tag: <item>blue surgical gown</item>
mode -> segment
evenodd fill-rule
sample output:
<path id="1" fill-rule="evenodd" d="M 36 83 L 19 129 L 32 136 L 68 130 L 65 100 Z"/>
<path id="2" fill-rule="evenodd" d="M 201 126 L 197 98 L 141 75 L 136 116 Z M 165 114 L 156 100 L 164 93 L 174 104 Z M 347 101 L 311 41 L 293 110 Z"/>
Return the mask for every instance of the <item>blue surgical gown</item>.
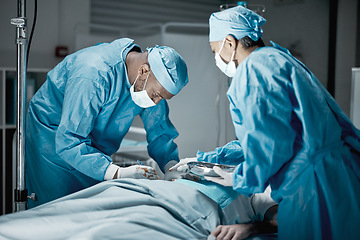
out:
<path id="1" fill-rule="evenodd" d="M 35 192 L 38 198 L 37 202 L 29 201 L 30 207 L 44 203 L 98 183 L 103 180 L 107 168 L 112 161 L 110 156 L 117 151 L 135 116 L 140 115 L 145 127 L 149 155 L 156 160 L 162 170 L 170 160 L 179 160 L 177 146 L 173 140 L 179 135 L 170 121 L 167 102 L 163 100 L 156 106 L 144 109 L 136 105 L 132 100 L 129 90 L 130 86 L 125 63 L 126 55 L 136 46 L 131 39 L 119 39 L 109 43 L 105 43 L 84 49 L 68 56 L 53 69 L 48 74 L 45 82 L 31 100 L 27 116 L 26 129 L 26 169 L 27 187 L 30 192 Z"/>
<path id="2" fill-rule="evenodd" d="M 234 175 L 234 189 L 246 195 L 263 191 L 270 183 L 273 199 L 279 203 L 277 220 L 279 225 L 279 239 L 360 239 L 360 159 L 360 131 L 356 129 L 334 100 L 312 73 L 287 50 L 272 42 L 272 46 L 259 48 L 251 53 L 238 67 L 228 91 L 228 97 L 230 101 L 230 110 L 238 141 L 232 142 L 214 152 L 206 153 L 199 152 L 197 160 L 224 163 L 239 162 Z"/>

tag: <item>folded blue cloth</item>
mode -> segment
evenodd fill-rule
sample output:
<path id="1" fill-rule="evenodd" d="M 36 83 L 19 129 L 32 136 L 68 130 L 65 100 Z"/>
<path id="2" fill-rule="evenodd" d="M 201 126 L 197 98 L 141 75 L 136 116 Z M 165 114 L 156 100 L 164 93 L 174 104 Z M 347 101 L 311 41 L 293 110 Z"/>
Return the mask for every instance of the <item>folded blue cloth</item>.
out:
<path id="1" fill-rule="evenodd" d="M 222 209 L 226 207 L 227 206 L 241 194 L 237 192 L 231 187 L 226 187 L 210 181 L 206 181 L 204 180 L 197 182 L 184 179 L 176 179 L 175 182 L 177 183 L 181 183 L 192 187 L 198 190 L 210 198 L 218 204 Z"/>

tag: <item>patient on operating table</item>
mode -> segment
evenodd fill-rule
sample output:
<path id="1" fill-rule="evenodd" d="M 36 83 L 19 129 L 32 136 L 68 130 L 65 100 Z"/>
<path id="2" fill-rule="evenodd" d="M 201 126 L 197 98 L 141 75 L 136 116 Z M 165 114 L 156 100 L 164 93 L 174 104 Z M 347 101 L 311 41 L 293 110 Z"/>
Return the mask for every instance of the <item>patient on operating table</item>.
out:
<path id="1" fill-rule="evenodd" d="M 277 204 L 272 200 L 268 190 L 264 193 L 246 197 L 232 190 L 232 188 L 222 186 L 212 182 L 204 181 L 196 182 L 183 179 L 172 181 L 137 179 L 124 179 L 103 182 L 91 187 L 50 202 L 29 210 L 0 216 L 0 239 L 99 239 L 122 239 L 126 240 L 153 239 L 177 240 L 182 239 L 215 239 L 242 239 L 253 235 L 257 239 L 276 239 L 276 235 L 258 235 L 261 233 L 276 232 L 276 213 Z"/>

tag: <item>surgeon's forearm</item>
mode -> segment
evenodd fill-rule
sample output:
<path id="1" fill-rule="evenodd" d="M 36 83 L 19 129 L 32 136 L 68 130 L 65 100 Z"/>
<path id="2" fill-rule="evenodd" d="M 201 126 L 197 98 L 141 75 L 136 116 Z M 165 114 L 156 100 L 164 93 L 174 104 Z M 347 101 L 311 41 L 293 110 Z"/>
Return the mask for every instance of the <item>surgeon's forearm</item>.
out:
<path id="1" fill-rule="evenodd" d="M 243 152 L 243 151 L 238 140 L 234 140 L 236 141 L 232 141 L 221 147 L 216 148 L 214 151 L 206 152 L 198 151 L 197 154 L 198 161 L 203 161 L 213 163 L 215 163 L 233 165 L 237 165 L 244 161 Z"/>
<path id="2" fill-rule="evenodd" d="M 169 139 L 163 136 L 148 144 L 148 152 L 150 157 L 154 159 L 158 164 L 160 168 L 164 173 L 165 171 L 165 165 L 171 161 L 174 160 L 178 162 L 179 161 L 179 157 L 177 145 L 173 142 L 173 139 Z"/>

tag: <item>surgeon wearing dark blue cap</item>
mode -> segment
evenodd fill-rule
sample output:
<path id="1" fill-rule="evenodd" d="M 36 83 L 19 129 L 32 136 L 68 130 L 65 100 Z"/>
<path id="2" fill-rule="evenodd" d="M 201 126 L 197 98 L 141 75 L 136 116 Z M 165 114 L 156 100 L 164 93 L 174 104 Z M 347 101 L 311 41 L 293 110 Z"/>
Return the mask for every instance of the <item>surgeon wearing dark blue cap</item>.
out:
<path id="1" fill-rule="evenodd" d="M 28 190 L 36 194 L 38 201 L 29 201 L 30 207 L 36 206 L 93 185 L 101 181 L 117 178 L 134 178 L 157 179 L 158 175 L 154 169 L 148 166 L 136 165 L 128 167 L 120 167 L 112 163 L 111 155 L 116 152 L 129 129 L 135 116 L 140 115 L 146 131 L 148 153 L 158 164 L 164 173 L 174 162 L 179 161 L 177 145 L 173 141 L 179 135 L 169 118 L 169 109 L 166 100 L 170 99 L 180 91 L 188 82 L 188 76 L 186 64 L 180 55 L 171 47 L 156 46 L 144 52 L 130 39 L 125 38 L 83 49 L 68 56 L 48 73 L 46 81 L 34 96 L 29 105 L 26 130 L 26 173 Z"/>
<path id="2" fill-rule="evenodd" d="M 227 93 L 230 104 L 230 110 L 238 141 L 234 141 L 209 153 L 199 152 L 195 160 L 238 165 L 232 174 L 215 167 L 214 169 L 222 178 L 207 178 L 207 179 L 233 188 L 244 195 L 249 195 L 263 191 L 270 184 L 272 191 L 272 198 L 279 203 L 277 219 L 279 239 L 360 239 L 360 148 L 360 134 L 329 93 L 305 65 L 291 55 L 289 51 L 272 42 L 270 46 L 265 46 L 261 38 L 262 34 L 261 26 L 265 23 L 265 19 L 246 8 L 239 6 L 220 12 L 213 13 L 209 19 L 210 33 L 210 45 L 215 55 L 216 66 L 228 76 L 233 78 Z M 190 159 L 183 159 L 171 169 L 181 169 Z M 220 234 L 230 240 L 235 231 Z"/>

